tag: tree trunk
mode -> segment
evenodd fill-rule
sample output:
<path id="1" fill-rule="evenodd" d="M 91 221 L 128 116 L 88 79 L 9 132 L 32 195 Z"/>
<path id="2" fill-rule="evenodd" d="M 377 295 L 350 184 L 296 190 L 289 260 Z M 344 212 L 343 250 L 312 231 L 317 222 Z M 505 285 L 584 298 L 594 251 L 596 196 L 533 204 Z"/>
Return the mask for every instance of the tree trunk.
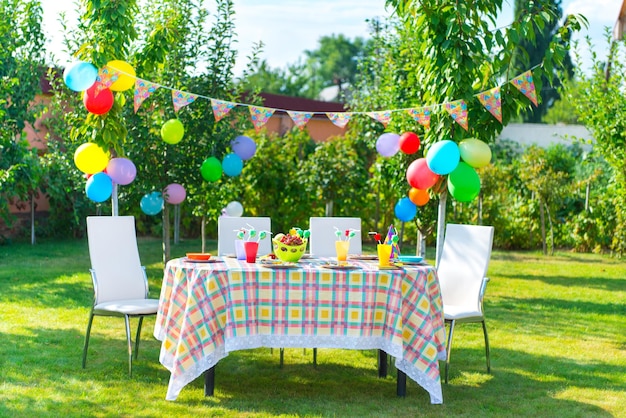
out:
<path id="1" fill-rule="evenodd" d="M 118 185 L 115 183 L 113 183 L 113 188 L 111 197 L 112 209 L 112 216 L 117 216 L 119 215 L 118 204 Z"/>
<path id="2" fill-rule="evenodd" d="M 35 232 L 35 197 L 33 193 L 31 193 L 30 196 L 30 201 L 31 205 L 30 209 L 31 215 L 31 245 L 35 245 L 36 241 Z"/>
<path id="3" fill-rule="evenodd" d="M 438 266 L 443 244 L 445 229 L 446 208 L 447 194 L 447 189 L 443 189 L 440 194 L 438 211 L 437 232 L 436 255 L 436 261 L 435 266 Z"/>
<path id="4" fill-rule="evenodd" d="M 426 244 L 426 236 L 418 229 L 417 243 L 416 248 L 416 255 L 425 258 Z"/>
<path id="5" fill-rule="evenodd" d="M 330 200 L 326 202 L 325 209 L 325 216 L 328 217 L 332 217 L 333 215 L 333 202 L 334 201 Z"/>
<path id="6" fill-rule="evenodd" d="M 202 216 L 201 225 L 201 250 L 203 253 L 206 252 L 206 246 L 205 231 L 206 219 L 206 215 L 204 215 Z"/>
<path id="7" fill-rule="evenodd" d="M 540 218 L 541 228 L 542 246 L 542 250 L 544 255 L 547 255 L 546 239 L 545 220 L 545 216 L 544 205 L 542 201 L 540 201 Z"/>
<path id="8" fill-rule="evenodd" d="M 554 255 L 554 235 L 553 224 L 552 222 L 550 213 L 549 208 L 546 203 L 545 208 L 547 214 L 550 230 L 550 240 L 551 238 L 550 245 L 550 256 Z"/>
<path id="9" fill-rule="evenodd" d="M 171 256 L 170 241 L 170 233 L 169 210 L 169 205 L 165 204 L 164 205 L 162 217 L 163 227 L 163 261 L 165 265 L 168 262 Z"/>
<path id="10" fill-rule="evenodd" d="M 483 207 L 483 196 L 482 192 L 480 192 L 478 198 L 478 225 L 483 225 L 483 215 L 482 211 Z"/>
<path id="11" fill-rule="evenodd" d="M 178 246 L 180 239 L 180 204 L 176 204 L 174 207 L 174 244 Z"/>

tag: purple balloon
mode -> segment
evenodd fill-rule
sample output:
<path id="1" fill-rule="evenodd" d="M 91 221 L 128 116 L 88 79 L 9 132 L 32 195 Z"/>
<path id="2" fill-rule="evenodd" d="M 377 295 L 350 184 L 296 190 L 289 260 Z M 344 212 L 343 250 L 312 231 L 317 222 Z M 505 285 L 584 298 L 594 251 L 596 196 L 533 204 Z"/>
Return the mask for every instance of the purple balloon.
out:
<path id="1" fill-rule="evenodd" d="M 237 155 L 243 160 L 247 160 L 251 158 L 255 155 L 256 149 L 256 145 L 254 141 L 250 138 L 246 136 L 238 136 L 233 140 L 231 141 L 231 145 L 233 152 Z"/>
<path id="2" fill-rule="evenodd" d="M 182 185 L 175 183 L 167 185 L 163 193 L 166 202 L 172 204 L 178 204 L 185 200 L 186 195 L 186 191 Z"/>
<path id="3" fill-rule="evenodd" d="M 385 157 L 390 157 L 396 154 L 400 149 L 399 145 L 399 141 L 400 135 L 393 133 L 383 133 L 378 139 L 376 143 L 376 148 L 379 154 Z"/>
<path id="4" fill-rule="evenodd" d="M 109 161 L 106 169 L 107 173 L 111 178 L 114 182 L 120 185 L 126 185 L 131 183 L 134 179 L 136 175 L 136 168 L 134 164 L 131 160 L 124 158 L 114 158 Z"/>

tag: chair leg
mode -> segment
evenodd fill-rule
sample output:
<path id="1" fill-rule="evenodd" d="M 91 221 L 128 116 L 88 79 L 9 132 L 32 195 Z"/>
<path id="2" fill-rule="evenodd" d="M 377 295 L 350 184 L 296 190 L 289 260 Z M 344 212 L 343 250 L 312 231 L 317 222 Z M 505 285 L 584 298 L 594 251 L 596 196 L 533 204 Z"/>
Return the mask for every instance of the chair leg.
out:
<path id="1" fill-rule="evenodd" d="M 135 360 L 137 360 L 138 356 L 139 347 L 141 330 L 142 328 L 143 316 L 140 316 L 138 322 L 138 326 L 137 330 L 135 343 L 134 356 Z"/>
<path id="2" fill-rule="evenodd" d="M 280 348 L 280 360 L 279 362 L 280 368 L 283 368 L 284 360 L 284 348 Z"/>
<path id="3" fill-rule="evenodd" d="M 447 384 L 448 383 L 449 367 L 451 351 L 451 346 L 452 342 L 455 323 L 455 320 L 451 320 L 453 321 L 450 321 L 450 328 L 446 349 L 446 357 L 445 374 L 445 378 L 444 382 Z"/>
<path id="4" fill-rule="evenodd" d="M 129 377 L 132 377 L 132 345 L 130 329 L 130 320 L 128 315 L 124 315 L 126 332 L 127 341 L 128 349 L 128 355 L 129 373 Z"/>
<path id="5" fill-rule="evenodd" d="M 83 370 L 86 366 L 86 360 L 89 342 L 90 337 L 90 333 L 94 316 L 93 313 L 93 309 L 90 313 L 85 339 L 83 352 L 82 365 Z"/>
<path id="6" fill-rule="evenodd" d="M 485 321 L 484 318 L 482 321 L 482 325 L 484 334 L 485 344 L 486 355 L 487 369 L 488 373 L 491 373 L 490 360 L 490 351 L 488 335 Z"/>

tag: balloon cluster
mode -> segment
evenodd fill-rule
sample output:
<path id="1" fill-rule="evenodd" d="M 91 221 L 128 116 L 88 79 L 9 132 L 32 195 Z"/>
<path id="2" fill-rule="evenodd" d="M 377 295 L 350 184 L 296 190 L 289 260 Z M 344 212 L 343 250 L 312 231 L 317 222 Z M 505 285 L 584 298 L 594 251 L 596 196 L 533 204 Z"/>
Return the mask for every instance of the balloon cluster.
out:
<path id="1" fill-rule="evenodd" d="M 177 183 L 172 183 L 165 187 L 162 192 L 157 191 L 153 191 L 144 195 L 140 202 L 140 208 L 146 215 L 153 216 L 160 213 L 164 206 L 164 202 L 175 205 L 182 203 L 186 197 L 186 192 L 183 186 Z"/>
<path id="2" fill-rule="evenodd" d="M 243 161 L 251 159 L 256 154 L 256 145 L 253 139 L 246 136 L 237 136 L 231 143 L 232 152 L 226 155 L 221 162 L 214 156 L 209 157 L 201 164 L 200 171 L 203 179 L 209 182 L 215 182 L 219 180 L 223 173 L 232 177 L 237 176 L 242 172 L 243 166 Z"/>

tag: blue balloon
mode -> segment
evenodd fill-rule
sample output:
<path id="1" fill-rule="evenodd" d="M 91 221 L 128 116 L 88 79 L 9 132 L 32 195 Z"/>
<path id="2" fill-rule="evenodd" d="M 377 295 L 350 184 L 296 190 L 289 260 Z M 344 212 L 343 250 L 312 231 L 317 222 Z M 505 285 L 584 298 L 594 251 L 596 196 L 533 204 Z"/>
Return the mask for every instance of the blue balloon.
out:
<path id="1" fill-rule="evenodd" d="M 141 210 L 147 215 L 151 216 L 156 215 L 161 212 L 164 202 L 161 192 L 154 191 L 144 195 L 141 200 L 140 205 Z"/>
<path id="2" fill-rule="evenodd" d="M 110 198 L 112 193 L 113 187 L 112 180 L 107 174 L 103 172 L 99 172 L 89 177 L 86 183 L 85 189 L 87 197 L 91 200 L 98 203 L 102 202 Z"/>
<path id="3" fill-rule="evenodd" d="M 96 80 L 98 72 L 97 68 L 93 64 L 82 61 L 78 61 L 65 68 L 63 78 L 66 85 L 73 91 L 82 91 L 86 90 L 94 84 Z"/>
<path id="4" fill-rule="evenodd" d="M 428 151 L 426 157 L 426 161 L 429 169 L 436 174 L 441 175 L 446 175 L 453 171 L 457 166 L 460 160 L 460 151 L 457 144 L 453 141 L 449 140 L 442 140 L 432 145 Z"/>
<path id="5" fill-rule="evenodd" d="M 250 138 L 246 136 L 238 136 L 233 140 L 231 141 L 231 145 L 233 152 L 239 156 L 243 160 L 247 160 L 253 157 L 256 151 L 256 145 L 254 141 Z"/>
<path id="6" fill-rule="evenodd" d="M 410 221 L 416 217 L 417 211 L 417 207 L 408 197 L 404 197 L 398 201 L 395 206 L 394 209 L 395 216 L 402 222 L 406 222 Z"/>
<path id="7" fill-rule="evenodd" d="M 243 166 L 243 161 L 237 154 L 231 153 L 225 156 L 222 162 L 222 168 L 224 173 L 229 176 L 237 176 L 241 173 Z"/>

